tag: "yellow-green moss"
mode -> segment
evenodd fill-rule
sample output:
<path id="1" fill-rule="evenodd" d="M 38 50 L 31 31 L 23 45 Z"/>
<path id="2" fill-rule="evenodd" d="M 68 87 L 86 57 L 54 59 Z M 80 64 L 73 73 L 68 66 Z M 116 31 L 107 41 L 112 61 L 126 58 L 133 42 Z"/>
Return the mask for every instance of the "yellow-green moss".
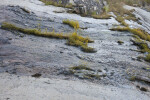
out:
<path id="1" fill-rule="evenodd" d="M 128 27 L 121 27 L 119 26 L 115 28 L 111 28 L 110 30 L 115 31 L 128 31 Z"/>
<path id="2" fill-rule="evenodd" d="M 73 6 L 70 2 L 69 4 L 65 5 L 65 8 L 73 8 Z"/>
<path id="3" fill-rule="evenodd" d="M 64 22 L 62 23 L 67 24 L 75 29 L 79 29 L 80 27 L 79 22 L 75 20 L 71 20 L 67 19 L 62 21 Z"/>
<path id="4" fill-rule="evenodd" d="M 62 5 L 61 2 L 56 3 L 58 2 L 51 0 L 39 0 L 45 3 L 45 5 L 53 5 L 59 7 L 64 7 L 63 3 Z"/>
<path id="5" fill-rule="evenodd" d="M 91 53 L 93 52 L 97 52 L 93 49 L 95 48 L 88 47 L 88 43 L 90 43 L 95 42 L 91 40 L 87 37 L 83 37 L 79 35 L 75 32 L 68 35 L 66 35 L 62 33 L 55 33 L 54 31 L 52 32 L 46 32 L 48 31 L 42 32 L 38 29 L 27 29 L 21 28 L 9 23 L 5 22 L 3 22 L 1 28 L 4 29 L 18 31 L 23 33 L 28 34 L 40 36 L 52 38 L 65 39 L 67 39 L 67 44 L 73 46 L 80 47 L 82 51 Z"/>
<path id="6" fill-rule="evenodd" d="M 143 53 L 147 52 L 149 54 L 147 55 L 146 55 L 145 59 L 144 57 L 145 60 L 150 62 L 150 49 L 147 43 L 144 41 L 143 40 L 149 41 L 150 43 L 150 35 L 146 32 L 140 29 L 132 29 L 128 27 L 116 27 L 118 28 L 113 28 L 110 30 L 117 31 L 128 31 L 134 34 L 134 38 L 135 38 L 133 42 L 134 42 L 135 46 L 136 44 L 141 50 L 139 51 Z"/>
<path id="7" fill-rule="evenodd" d="M 88 43 L 90 42 L 94 42 L 92 41 L 88 38 L 84 38 L 80 36 L 77 35 L 77 33 L 74 33 L 70 35 L 68 41 L 67 40 L 67 45 L 76 46 L 76 47 L 80 47 L 82 51 L 92 53 L 96 52 L 94 48 L 88 47 Z"/>
<path id="8" fill-rule="evenodd" d="M 57 38 L 67 39 L 69 37 L 67 35 L 63 35 L 63 33 L 55 33 L 54 31 L 52 32 L 42 32 L 38 29 L 27 29 L 21 28 L 9 23 L 6 22 L 2 23 L 2 24 L 1 28 L 11 30 L 22 32 L 22 33 L 34 35 L 46 37 Z"/>
<path id="9" fill-rule="evenodd" d="M 44 5 L 51 5 L 59 7 L 70 8 L 72 8 L 74 6 L 70 3 L 65 5 L 61 3 L 61 1 L 58 2 L 53 0 L 39 0 L 42 1 L 44 3 L 46 4 Z"/>
<path id="10" fill-rule="evenodd" d="M 144 30 L 138 29 L 132 29 L 128 27 L 116 27 L 118 28 L 113 28 L 110 30 L 117 31 L 128 31 L 134 34 L 135 35 L 139 36 L 141 39 L 145 40 L 150 41 L 150 35 L 146 32 Z"/>
<path id="11" fill-rule="evenodd" d="M 96 19 L 109 19 L 113 16 L 106 13 L 103 13 L 99 15 L 95 14 L 93 14 L 92 17 Z"/>
<path id="12" fill-rule="evenodd" d="M 85 66 L 86 65 L 80 65 L 78 66 L 70 67 L 71 70 L 88 70 L 92 71 L 94 70 L 90 68 Z"/>

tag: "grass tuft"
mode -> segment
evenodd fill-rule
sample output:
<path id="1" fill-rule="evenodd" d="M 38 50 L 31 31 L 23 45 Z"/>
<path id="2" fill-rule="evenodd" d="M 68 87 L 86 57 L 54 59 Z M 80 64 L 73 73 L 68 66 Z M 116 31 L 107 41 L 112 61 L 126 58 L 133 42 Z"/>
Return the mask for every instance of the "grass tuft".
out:
<path id="1" fill-rule="evenodd" d="M 48 31 L 42 32 L 41 30 L 37 29 L 27 29 L 21 28 L 9 23 L 5 22 L 3 22 L 1 27 L 2 29 L 11 30 L 17 31 L 27 34 L 35 35 L 40 36 L 54 38 L 61 39 L 65 39 L 67 40 L 67 44 L 73 46 L 80 47 L 82 51 L 90 53 L 97 52 L 93 49 L 95 48 L 88 47 L 88 43 L 90 43 L 95 42 L 91 40 L 87 37 L 83 37 L 79 35 L 75 32 L 71 34 L 67 35 L 66 35 L 62 33 L 55 33 L 54 31 L 52 32 L 46 32 Z"/>
<path id="2" fill-rule="evenodd" d="M 106 13 L 103 13 L 99 15 L 95 14 L 91 15 L 93 18 L 98 19 L 109 19 L 113 16 Z"/>
<path id="3" fill-rule="evenodd" d="M 67 39 L 69 37 L 67 35 L 63 35 L 63 33 L 55 33 L 54 31 L 52 32 L 42 32 L 38 29 L 27 29 L 21 28 L 9 23 L 5 22 L 3 22 L 1 28 L 4 29 L 12 30 L 22 32 L 22 33 L 34 35 L 46 37 L 57 38 L 63 39 Z"/>
<path id="4" fill-rule="evenodd" d="M 128 31 L 134 34 L 135 35 L 139 36 L 141 39 L 148 41 L 150 41 L 150 35 L 146 32 L 144 30 L 138 29 L 132 29 L 128 27 L 122 27 L 118 26 L 120 27 L 110 29 L 110 30 L 117 31 Z"/>
<path id="5" fill-rule="evenodd" d="M 70 35 L 68 41 L 67 40 L 67 45 L 69 45 L 73 46 L 80 47 L 82 51 L 92 53 L 96 52 L 96 50 L 94 48 L 88 47 L 88 43 L 92 42 L 94 41 L 92 41 L 88 38 L 84 38 L 80 36 L 77 35 L 77 33 L 74 33 Z"/>
<path id="6" fill-rule="evenodd" d="M 63 4 L 62 4 L 61 0 L 59 2 L 52 0 L 39 0 L 42 1 L 44 3 L 46 4 L 44 5 L 52 5 L 58 7 L 71 8 L 73 8 L 73 5 L 71 3 L 65 4 L 67 5 Z"/>
<path id="7" fill-rule="evenodd" d="M 85 66 L 86 65 L 78 65 L 80 66 L 75 66 L 70 68 L 70 69 L 75 70 L 87 70 L 92 71 L 94 70 L 90 68 Z"/>
<path id="8" fill-rule="evenodd" d="M 75 29 L 79 29 L 80 27 L 79 22 L 78 21 L 66 19 L 67 20 L 63 20 L 63 23 L 66 24 L 67 24 Z"/>
<path id="9" fill-rule="evenodd" d="M 136 39 L 131 41 L 135 44 L 133 45 L 137 45 L 139 47 L 140 51 L 140 52 L 145 53 L 145 52 L 148 53 L 144 59 L 145 60 L 149 62 L 150 62 L 150 49 L 147 43 L 144 41 L 143 40 L 149 41 L 150 43 L 150 35 L 146 32 L 140 29 L 132 29 L 128 27 L 116 27 L 118 28 L 113 28 L 110 30 L 117 31 L 128 31 L 134 34 L 135 35 L 134 38 Z"/>

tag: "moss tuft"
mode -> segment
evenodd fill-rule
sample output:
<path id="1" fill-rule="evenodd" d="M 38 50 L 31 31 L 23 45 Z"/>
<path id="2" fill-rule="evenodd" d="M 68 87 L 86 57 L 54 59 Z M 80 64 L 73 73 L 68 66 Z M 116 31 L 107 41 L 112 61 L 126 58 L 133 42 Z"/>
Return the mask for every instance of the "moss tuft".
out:
<path id="1" fill-rule="evenodd" d="M 63 23 L 66 24 L 67 24 L 75 29 L 79 29 L 80 27 L 79 22 L 78 21 L 66 19 L 67 20 L 63 20 Z"/>
<path id="2" fill-rule="evenodd" d="M 61 39 L 65 39 L 67 40 L 67 44 L 73 46 L 80 47 L 82 51 L 90 53 L 97 52 L 93 49 L 95 48 L 88 47 L 88 43 L 90 43 L 95 42 L 91 40 L 87 37 L 83 37 L 79 35 L 75 32 L 71 34 L 67 35 L 66 35 L 62 33 L 56 33 L 53 31 L 54 32 L 50 32 L 44 31 L 46 32 L 41 32 L 41 30 L 37 29 L 27 29 L 21 28 L 9 23 L 5 22 L 3 22 L 1 28 L 4 29 L 18 31 L 23 33 L 28 34 L 40 36 L 54 38 Z"/>
<path id="3" fill-rule="evenodd" d="M 70 68 L 70 69 L 75 70 L 84 70 L 82 69 L 92 71 L 94 70 L 90 68 L 85 66 L 86 65 L 78 65 L 80 66 L 75 66 Z"/>
<path id="4" fill-rule="evenodd" d="M 88 38 L 84 38 L 78 35 L 76 34 L 78 33 L 74 33 L 70 35 L 68 41 L 67 40 L 67 45 L 69 45 L 73 46 L 80 47 L 82 51 L 92 53 L 96 52 L 96 50 L 94 48 L 88 47 L 88 43 L 90 42 L 94 42 L 92 41 Z"/>
<path id="5" fill-rule="evenodd" d="M 109 19 L 113 16 L 106 13 L 103 13 L 99 15 L 95 14 L 91 15 L 93 18 L 98 19 Z"/>
<path id="6" fill-rule="evenodd" d="M 120 27 L 110 29 L 110 30 L 115 31 L 128 31 L 134 34 L 135 35 L 139 36 L 141 39 L 148 41 L 150 41 L 150 35 L 146 32 L 144 30 L 138 29 L 132 29 L 128 27 L 122 27 L 118 26 Z"/>
<path id="7" fill-rule="evenodd" d="M 131 41 L 135 44 L 133 45 L 135 45 L 139 47 L 140 51 L 140 52 L 145 53 L 145 52 L 148 53 L 144 59 L 145 60 L 149 62 L 150 62 L 150 49 L 147 43 L 144 41 L 143 40 L 149 41 L 150 43 L 150 35 L 146 32 L 140 29 L 132 29 L 128 27 L 116 27 L 118 28 L 113 28 L 110 30 L 117 31 L 128 31 L 134 34 L 134 37 L 135 39 Z"/>

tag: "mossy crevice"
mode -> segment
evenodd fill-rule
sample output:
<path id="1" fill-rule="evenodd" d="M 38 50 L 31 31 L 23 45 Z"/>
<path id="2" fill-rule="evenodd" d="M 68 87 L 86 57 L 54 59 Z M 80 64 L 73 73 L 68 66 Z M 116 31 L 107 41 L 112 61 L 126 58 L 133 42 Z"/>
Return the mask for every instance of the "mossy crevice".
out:
<path id="1" fill-rule="evenodd" d="M 22 33 L 34 35 L 39 36 L 53 38 L 61 39 L 65 39 L 67 40 L 67 44 L 73 46 L 80 47 L 82 51 L 89 53 L 91 53 L 96 52 L 94 48 L 88 47 L 88 43 L 91 43 L 95 41 L 93 41 L 87 37 L 83 37 L 79 35 L 75 32 L 70 34 L 56 33 L 54 31 L 52 32 L 46 32 L 48 31 L 42 32 L 41 30 L 35 29 L 26 29 L 19 27 L 16 26 L 12 24 L 5 22 L 3 22 L 1 28 L 6 30 L 10 30 L 22 32 Z"/>

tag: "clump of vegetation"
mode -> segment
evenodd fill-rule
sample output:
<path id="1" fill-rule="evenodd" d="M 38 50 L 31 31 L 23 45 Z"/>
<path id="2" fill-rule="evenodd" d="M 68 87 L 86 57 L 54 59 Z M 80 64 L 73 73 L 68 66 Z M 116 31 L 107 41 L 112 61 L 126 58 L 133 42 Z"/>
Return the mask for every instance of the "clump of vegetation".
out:
<path id="1" fill-rule="evenodd" d="M 45 5 L 51 5 L 59 7 L 72 8 L 74 6 L 70 3 L 65 5 L 63 4 L 62 4 L 61 0 L 58 1 L 60 2 L 58 2 L 54 0 L 39 0 L 45 3 Z"/>
<path id="2" fill-rule="evenodd" d="M 110 4 L 122 4 L 120 3 L 129 5 L 134 6 L 143 6 L 150 5 L 150 1 L 148 0 L 105 0 Z"/>
<path id="3" fill-rule="evenodd" d="M 21 28 L 9 23 L 5 22 L 1 24 L 3 25 L 0 27 L 4 29 L 18 31 L 23 33 L 28 34 L 40 36 L 54 38 L 61 39 L 65 39 L 67 40 L 67 44 L 73 46 L 80 47 L 82 51 L 92 53 L 92 52 L 96 52 L 94 48 L 88 47 L 88 43 L 90 43 L 95 42 L 91 40 L 87 37 L 83 37 L 79 35 L 75 32 L 71 34 L 67 35 L 62 33 L 55 33 L 55 31 L 49 32 L 45 31 L 45 32 L 40 31 L 42 30 L 36 29 L 27 29 Z"/>
<path id="4" fill-rule="evenodd" d="M 79 22 L 75 20 L 71 20 L 67 19 L 62 21 L 64 22 L 62 23 L 67 24 L 75 29 L 79 29 L 80 27 Z"/>
<path id="5" fill-rule="evenodd" d="M 148 44 L 144 41 L 139 38 L 140 37 L 135 37 L 135 39 L 131 41 L 135 44 L 133 45 L 136 45 L 141 49 L 140 52 L 145 53 L 145 52 L 150 53 L 150 50 Z"/>
<path id="6" fill-rule="evenodd" d="M 62 2 L 56 2 L 52 0 L 39 0 L 45 3 L 45 5 L 53 5 L 58 7 L 62 7 L 64 6 L 60 3 Z"/>
<path id="7" fill-rule="evenodd" d="M 110 30 L 117 31 L 128 31 L 134 34 L 135 35 L 139 36 L 141 39 L 148 41 L 150 41 L 150 35 L 146 32 L 144 30 L 138 29 L 132 29 L 128 27 L 122 27 L 118 26 L 120 27 L 110 29 Z"/>
<path id="8" fill-rule="evenodd" d="M 123 27 L 119 26 L 115 28 L 111 28 L 110 30 L 115 31 L 128 31 L 128 27 Z"/>
<path id="9" fill-rule="evenodd" d="M 146 32 L 140 29 L 132 29 L 128 27 L 116 27 L 118 28 L 113 28 L 110 30 L 117 31 L 128 31 L 134 34 L 135 36 L 134 35 L 135 40 L 131 42 L 135 43 L 133 44 L 136 45 L 140 48 L 138 49 L 142 49 L 139 51 L 143 53 L 147 52 L 148 53 L 144 59 L 145 60 L 150 62 L 150 49 L 147 43 L 144 41 L 143 40 L 149 41 L 150 43 L 150 35 Z"/>
<path id="10" fill-rule="evenodd" d="M 142 39 L 148 41 L 150 41 L 150 35 L 146 32 L 144 30 L 138 29 L 133 29 L 129 28 L 128 30 L 130 30 L 128 31 L 136 35 L 137 35 Z"/>
<path id="11" fill-rule="evenodd" d="M 126 20 L 131 20 L 137 22 L 138 22 L 138 20 L 134 15 L 130 16 L 129 15 L 124 17 Z"/>
<path id="12" fill-rule="evenodd" d="M 121 25 L 128 27 L 129 25 L 125 22 L 125 18 L 121 16 L 117 15 L 116 19 L 120 24 L 121 22 Z"/>
<path id="13" fill-rule="evenodd" d="M 124 19 L 123 17 L 118 15 L 116 18 L 117 21 L 121 23 L 122 21 L 123 23 Z"/>
<path id="14" fill-rule="evenodd" d="M 64 39 L 68 39 L 68 36 L 67 35 L 63 35 L 63 33 L 55 33 L 54 31 L 52 32 L 41 32 L 41 30 L 37 29 L 27 29 L 21 28 L 9 23 L 6 22 L 2 23 L 2 24 L 1 28 L 11 30 L 22 32 L 22 33 L 34 35 L 46 37 L 57 38 Z"/>
<path id="15" fill-rule="evenodd" d="M 69 4 L 67 4 L 66 3 L 65 8 L 73 8 L 73 6 L 70 2 Z"/>
<path id="16" fill-rule="evenodd" d="M 75 66 L 70 68 L 70 69 L 75 70 L 87 70 L 92 71 L 94 70 L 90 68 L 85 66 L 86 65 L 78 65 L 80 66 Z"/>
<path id="17" fill-rule="evenodd" d="M 131 13 L 135 10 L 128 10 L 123 8 L 123 6 L 126 2 L 125 1 L 127 0 L 106 0 L 108 3 L 109 9 L 110 7 L 109 11 L 114 13 L 117 17 L 116 18 L 117 21 L 119 22 L 123 25 L 127 27 L 129 26 L 126 22 L 125 24 L 125 19 L 128 20 L 132 20 L 138 22 L 138 20 L 135 16 L 135 15 Z"/>
<path id="18" fill-rule="evenodd" d="M 103 13 L 99 15 L 95 14 L 91 15 L 93 18 L 98 19 L 109 19 L 113 16 L 106 13 Z"/>
<path id="19" fill-rule="evenodd" d="M 67 43 L 69 45 L 73 46 L 80 47 L 82 51 L 92 53 L 96 52 L 96 50 L 94 48 L 88 47 L 88 43 L 90 42 L 94 42 L 92 41 L 88 38 L 84 38 L 80 36 L 77 35 L 77 33 L 74 33 L 70 35 L 68 40 Z"/>

